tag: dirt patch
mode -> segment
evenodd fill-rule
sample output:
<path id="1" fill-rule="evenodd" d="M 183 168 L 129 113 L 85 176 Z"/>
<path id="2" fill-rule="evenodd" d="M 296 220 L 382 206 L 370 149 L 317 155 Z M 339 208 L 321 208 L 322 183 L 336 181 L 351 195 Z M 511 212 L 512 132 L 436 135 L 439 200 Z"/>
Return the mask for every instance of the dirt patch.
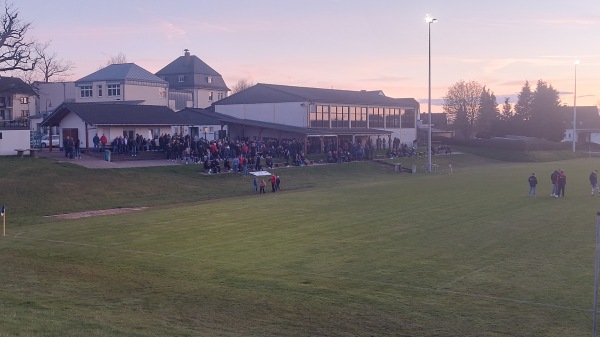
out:
<path id="1" fill-rule="evenodd" d="M 88 211 L 71 213 L 54 215 L 48 217 L 52 217 L 64 219 L 76 219 L 88 217 L 119 214 L 132 212 L 136 211 L 140 211 L 149 208 L 147 207 L 139 207 L 135 208 L 121 208 L 102 210 Z"/>

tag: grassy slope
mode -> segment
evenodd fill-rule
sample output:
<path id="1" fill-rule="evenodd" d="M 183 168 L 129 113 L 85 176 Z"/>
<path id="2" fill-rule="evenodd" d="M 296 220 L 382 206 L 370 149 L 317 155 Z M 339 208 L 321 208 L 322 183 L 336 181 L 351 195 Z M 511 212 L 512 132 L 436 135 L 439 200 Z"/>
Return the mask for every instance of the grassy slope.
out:
<path id="1" fill-rule="evenodd" d="M 369 335 L 444 336 L 572 336 L 589 334 L 592 298 L 595 215 L 597 200 L 588 195 L 587 174 L 599 161 L 586 159 L 546 163 L 502 163 L 486 161 L 467 155 L 434 158 L 441 168 L 437 174 L 397 175 L 385 166 L 359 163 L 278 170 L 283 180 L 284 193 L 254 196 L 249 179 L 229 176 L 202 176 L 194 166 L 124 170 L 90 170 L 38 160 L 0 159 L 5 174 L 1 179 L 0 201 L 8 205 L 9 237 L 0 241 L 0 298 L 0 335 L 177 336 L 297 336 L 318 335 L 341 336 Z M 148 210 L 124 215 L 65 220 L 41 217 L 69 211 L 145 205 L 155 206 Z M 566 168 L 569 178 L 566 200 L 549 199 L 548 175 L 556 167 Z M 527 175 L 537 171 L 541 184 L 538 198 L 527 198 Z M 28 177 L 29 184 L 15 183 L 15 177 Z M 453 165 L 454 175 L 447 175 L 448 163 Z"/>

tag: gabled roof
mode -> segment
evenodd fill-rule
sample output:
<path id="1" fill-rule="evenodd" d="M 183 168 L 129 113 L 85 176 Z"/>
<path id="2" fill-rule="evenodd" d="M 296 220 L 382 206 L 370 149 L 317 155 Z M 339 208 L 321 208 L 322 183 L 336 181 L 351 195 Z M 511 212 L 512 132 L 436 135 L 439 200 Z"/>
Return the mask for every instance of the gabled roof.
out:
<path id="1" fill-rule="evenodd" d="M 182 117 L 166 106 L 140 105 L 117 103 L 79 103 L 65 102 L 55 109 L 55 111 L 43 121 L 42 126 L 53 126 L 58 125 L 63 118 L 70 113 L 74 113 L 84 121 L 90 125 L 129 125 L 142 126 L 187 125 L 187 121 Z"/>
<path id="2" fill-rule="evenodd" d="M 13 77 L 0 77 L 0 94 L 14 95 L 15 94 L 36 95 L 36 93 L 31 86 L 19 78 Z"/>
<path id="3" fill-rule="evenodd" d="M 133 63 L 124 63 L 122 64 L 112 64 L 80 79 L 75 83 L 82 82 L 105 81 L 120 81 L 118 82 L 132 81 L 156 83 L 159 83 L 167 85 L 167 82 L 139 66 Z"/>
<path id="4" fill-rule="evenodd" d="M 297 102 L 309 102 L 331 104 L 345 104 L 361 106 L 396 107 L 405 107 L 416 108 L 420 106 L 414 98 L 393 98 L 382 95 L 380 91 L 358 91 L 302 87 L 259 83 L 251 87 L 218 101 L 214 105 L 245 104 L 270 103 Z"/>
<path id="5" fill-rule="evenodd" d="M 578 129 L 600 129 L 600 117 L 598 107 L 594 106 L 577 106 L 576 113 L 576 120 Z M 574 106 L 559 106 L 559 112 L 567 128 L 572 129 L 572 125 L 574 110 Z"/>
<path id="6" fill-rule="evenodd" d="M 220 74 L 195 55 L 190 55 L 187 49 L 185 55 L 179 57 L 157 72 L 156 75 L 162 78 L 171 78 L 168 80 L 171 88 L 179 89 L 190 88 L 212 88 L 214 89 L 229 90 Z M 187 76 L 186 80 L 182 83 L 179 82 L 176 77 L 180 75 L 183 75 Z M 211 77 L 211 83 L 207 82 L 206 77 Z"/>

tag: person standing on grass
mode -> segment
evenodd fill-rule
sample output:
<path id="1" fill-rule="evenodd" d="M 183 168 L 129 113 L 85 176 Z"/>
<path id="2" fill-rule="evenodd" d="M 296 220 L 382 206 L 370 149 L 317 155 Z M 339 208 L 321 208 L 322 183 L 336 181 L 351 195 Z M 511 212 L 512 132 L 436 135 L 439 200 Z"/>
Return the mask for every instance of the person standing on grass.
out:
<path id="1" fill-rule="evenodd" d="M 98 152 L 100 150 L 99 146 L 100 142 L 100 137 L 99 139 L 98 134 L 94 134 L 96 135 L 93 138 L 93 140 L 94 152 Z"/>
<path id="2" fill-rule="evenodd" d="M 256 192 L 258 192 L 258 182 L 256 176 L 255 176 L 253 180 L 253 185 L 255 193 Z"/>
<path id="3" fill-rule="evenodd" d="M 595 171 L 592 171 L 589 177 L 590 182 L 591 186 L 591 196 L 594 196 L 594 192 L 597 191 L 598 191 L 598 195 L 600 195 L 600 190 L 598 187 L 598 183 L 597 176 L 598 170 L 593 170 Z"/>
<path id="4" fill-rule="evenodd" d="M 106 136 L 103 134 L 100 139 L 101 146 L 102 150 L 102 152 L 104 152 L 106 148 L 107 140 Z"/>
<path id="5" fill-rule="evenodd" d="M 536 194 L 536 187 L 538 183 L 535 173 L 532 173 L 530 177 L 528 179 L 529 185 L 530 187 L 528 196 L 535 196 Z"/>
<path id="6" fill-rule="evenodd" d="M 276 192 L 276 183 L 277 179 L 275 175 L 273 173 L 270 179 L 270 180 L 272 187 L 272 192 Z"/>
<path id="7" fill-rule="evenodd" d="M 260 190 L 259 194 L 264 194 L 265 192 L 266 194 L 265 189 L 266 184 L 264 179 L 261 179 L 260 184 Z"/>
<path id="8" fill-rule="evenodd" d="M 565 196 L 565 190 L 567 178 L 566 175 L 562 169 L 559 172 L 557 179 L 557 193 L 555 197 L 558 198 L 560 195 L 563 199 Z"/>
<path id="9" fill-rule="evenodd" d="M 281 179 L 280 181 L 280 176 L 277 176 L 276 179 L 276 190 L 280 190 L 280 185 Z"/>
<path id="10" fill-rule="evenodd" d="M 559 171 L 558 170 L 554 170 L 554 171 L 551 175 L 552 190 L 551 197 L 557 197 L 558 191 L 557 180 L 559 173 Z"/>

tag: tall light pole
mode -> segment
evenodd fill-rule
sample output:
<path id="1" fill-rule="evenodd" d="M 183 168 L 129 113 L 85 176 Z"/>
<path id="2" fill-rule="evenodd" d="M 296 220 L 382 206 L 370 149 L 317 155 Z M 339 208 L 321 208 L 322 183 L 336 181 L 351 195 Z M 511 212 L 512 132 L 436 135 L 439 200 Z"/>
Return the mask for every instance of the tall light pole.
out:
<path id="1" fill-rule="evenodd" d="M 432 129 L 431 96 L 431 24 L 438 20 L 427 14 L 425 20 L 428 24 L 428 147 L 427 151 L 428 155 L 428 160 L 427 171 L 430 172 L 432 171 L 432 155 L 431 151 L 432 145 Z"/>
<path id="2" fill-rule="evenodd" d="M 576 134 L 577 136 L 576 129 L 576 113 L 577 107 L 576 103 L 577 93 L 577 65 L 579 64 L 579 60 L 576 60 L 574 64 L 574 101 L 573 122 L 573 128 L 572 151 L 575 152 L 576 150 Z"/>

